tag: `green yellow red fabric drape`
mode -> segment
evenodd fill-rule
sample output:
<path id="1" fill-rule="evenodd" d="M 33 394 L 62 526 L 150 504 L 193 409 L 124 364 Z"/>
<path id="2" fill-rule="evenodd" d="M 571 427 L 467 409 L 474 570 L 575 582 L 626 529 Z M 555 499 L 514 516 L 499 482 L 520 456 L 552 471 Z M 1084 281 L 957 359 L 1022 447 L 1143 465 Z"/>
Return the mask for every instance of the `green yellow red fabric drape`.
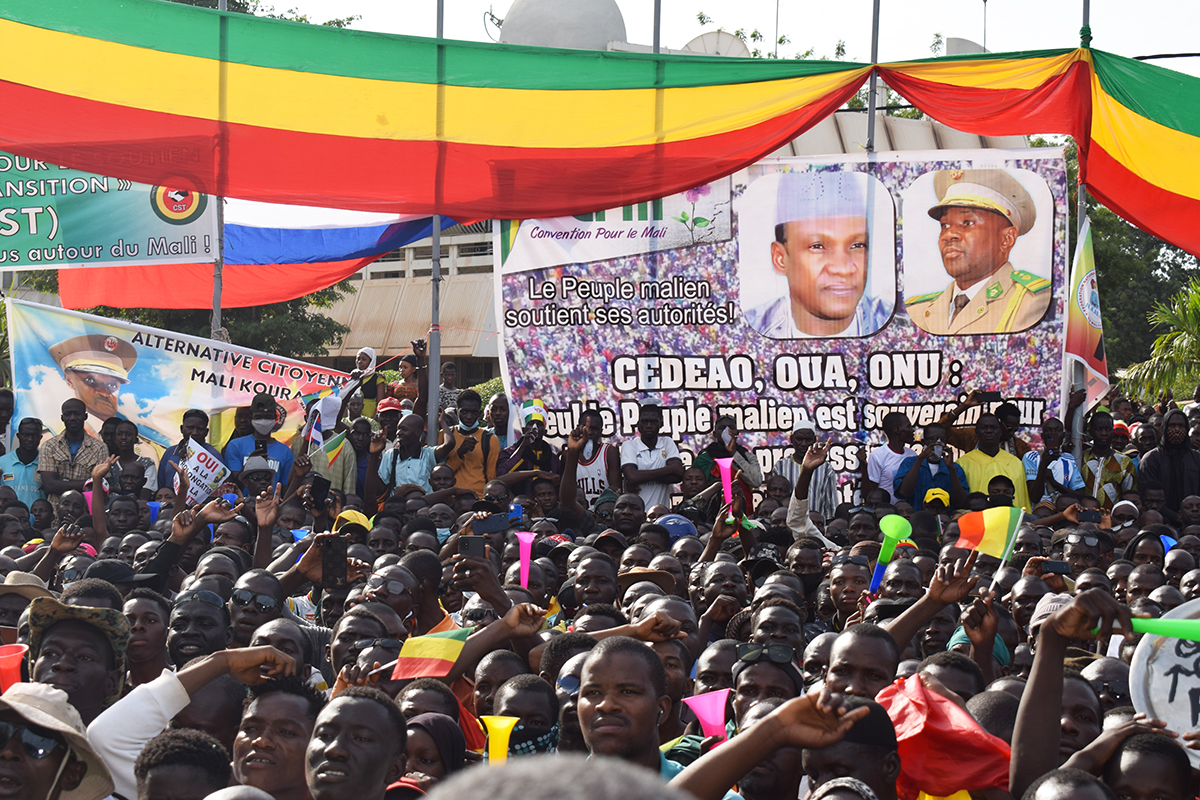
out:
<path id="1" fill-rule="evenodd" d="M 708 182 L 768 155 L 844 104 L 862 85 L 873 67 L 842 62 L 738 59 L 540 49 L 395 36 L 296 24 L 149 0 L 8 0 L 0 11 L 0 149 L 133 181 L 181 186 L 252 200 L 410 213 L 442 213 L 459 219 L 551 217 L 645 201 Z M 961 130 L 987 135 L 1055 133 L 1072 135 L 1079 142 L 1083 177 L 1091 193 L 1135 224 L 1196 254 L 1200 249 L 1200 79 L 1088 48 L 943 58 L 877 65 L 881 78 L 929 116 Z"/>

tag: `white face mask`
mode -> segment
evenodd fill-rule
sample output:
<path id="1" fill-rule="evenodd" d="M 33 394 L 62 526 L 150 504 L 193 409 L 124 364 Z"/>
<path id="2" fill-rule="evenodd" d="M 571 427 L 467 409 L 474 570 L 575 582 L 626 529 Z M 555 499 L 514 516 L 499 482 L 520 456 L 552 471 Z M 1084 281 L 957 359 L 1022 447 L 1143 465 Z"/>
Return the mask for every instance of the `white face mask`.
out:
<path id="1" fill-rule="evenodd" d="M 258 419 L 252 421 L 252 426 L 256 433 L 264 436 L 270 434 L 275 425 L 275 420 L 267 419 Z"/>
<path id="2" fill-rule="evenodd" d="M 590 460 L 595 452 L 596 446 L 594 442 L 589 440 L 585 444 L 583 451 L 583 458 L 586 460 Z"/>

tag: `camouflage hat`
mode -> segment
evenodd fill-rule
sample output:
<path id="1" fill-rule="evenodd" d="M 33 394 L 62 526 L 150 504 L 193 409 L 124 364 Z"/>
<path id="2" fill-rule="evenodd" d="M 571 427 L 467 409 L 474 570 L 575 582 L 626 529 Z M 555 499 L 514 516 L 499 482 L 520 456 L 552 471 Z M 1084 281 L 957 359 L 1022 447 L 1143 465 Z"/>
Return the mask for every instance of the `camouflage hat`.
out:
<path id="1" fill-rule="evenodd" d="M 33 600 L 29 609 L 30 632 L 29 637 L 30 663 L 36 662 L 40 652 L 43 637 L 50 628 L 61 621 L 78 621 L 98 629 L 108 640 L 112 649 L 115 669 L 119 671 L 121 678 L 114 693 L 105 698 L 106 705 L 110 705 L 121 696 L 126 668 L 126 651 L 130 632 L 128 622 L 121 610 L 83 606 L 68 606 L 51 597 L 38 597 Z"/>

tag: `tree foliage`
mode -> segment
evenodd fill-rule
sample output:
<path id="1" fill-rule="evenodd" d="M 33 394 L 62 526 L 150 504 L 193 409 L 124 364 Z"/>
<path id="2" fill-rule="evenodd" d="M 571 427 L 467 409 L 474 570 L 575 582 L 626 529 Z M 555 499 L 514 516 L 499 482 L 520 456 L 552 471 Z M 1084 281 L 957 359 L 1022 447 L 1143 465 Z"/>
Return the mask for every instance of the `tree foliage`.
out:
<path id="1" fill-rule="evenodd" d="M 1169 388 L 1184 396 L 1200 378 L 1200 278 L 1192 277 L 1184 288 L 1167 302 L 1157 303 L 1150 315 L 1151 322 L 1162 330 L 1153 343 L 1150 357 L 1145 361 L 1132 365 L 1123 376 L 1123 382 L 1138 389 L 1143 399 L 1155 396 Z"/>
<path id="2" fill-rule="evenodd" d="M 337 343 L 349 328 L 320 312 L 332 307 L 342 297 L 355 290 L 348 280 L 334 286 L 291 301 L 255 307 L 222 309 L 222 324 L 234 344 L 292 358 L 301 358 L 321 353 L 329 345 Z M 88 313 L 205 338 L 211 336 L 211 311 L 204 309 L 187 310 L 171 309 L 115 308 L 102 306 L 84 310 Z M 58 273 L 54 270 L 21 272 L 22 284 L 37 291 L 56 294 L 58 290 Z"/>

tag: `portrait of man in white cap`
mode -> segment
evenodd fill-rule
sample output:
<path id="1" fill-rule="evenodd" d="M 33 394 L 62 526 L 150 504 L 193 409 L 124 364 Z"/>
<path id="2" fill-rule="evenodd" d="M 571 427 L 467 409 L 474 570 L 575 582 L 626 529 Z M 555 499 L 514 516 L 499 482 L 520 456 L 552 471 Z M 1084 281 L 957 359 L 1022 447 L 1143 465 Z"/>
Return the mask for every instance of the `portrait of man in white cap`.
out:
<path id="1" fill-rule="evenodd" d="M 746 323 L 765 336 L 778 339 L 851 337 L 871 335 L 885 325 L 894 307 L 894 297 L 874 297 L 867 291 L 870 254 L 869 176 L 855 172 L 809 172 L 780 174 L 775 209 L 774 241 L 770 245 L 771 268 L 787 280 L 787 294 L 745 310 Z"/>
<path id="2" fill-rule="evenodd" d="M 56 343 L 48 351 L 62 371 L 66 382 L 85 405 L 89 414 L 103 421 L 118 415 L 119 393 L 122 385 L 129 383 L 129 374 L 139 357 L 132 344 L 118 337 L 101 334 L 90 334 L 75 337 Z"/>
<path id="3" fill-rule="evenodd" d="M 941 223 L 937 246 L 949 284 L 945 289 L 906 298 L 906 309 L 916 327 L 940 335 L 1012 333 L 1034 326 L 1046 313 L 1052 296 L 1051 281 L 1036 270 L 1048 272 L 1049 264 L 1023 269 L 1008 259 L 1019 238 L 1029 233 L 1037 222 L 1036 206 L 1027 188 L 1011 172 L 1002 169 L 942 170 L 934 173 L 933 185 L 937 203 L 928 210 L 929 216 Z"/>

